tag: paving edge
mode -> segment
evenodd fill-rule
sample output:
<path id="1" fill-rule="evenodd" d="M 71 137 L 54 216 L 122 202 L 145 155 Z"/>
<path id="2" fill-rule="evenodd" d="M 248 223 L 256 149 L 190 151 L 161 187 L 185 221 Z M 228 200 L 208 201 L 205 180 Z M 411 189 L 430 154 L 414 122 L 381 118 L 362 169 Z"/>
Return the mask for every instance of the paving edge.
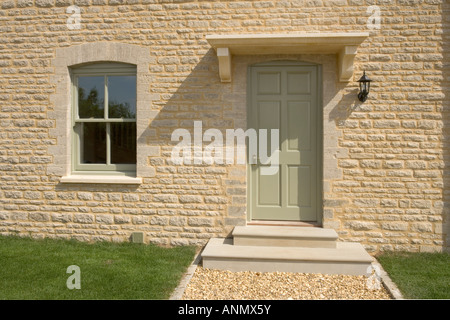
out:
<path id="1" fill-rule="evenodd" d="M 403 300 L 404 298 L 401 293 L 397 286 L 395 284 L 390 278 L 388 274 L 383 268 L 381 264 L 374 258 L 374 260 L 371 264 L 379 268 L 380 275 L 379 273 L 379 275 L 384 286 L 389 293 L 392 297 L 393 299 L 398 300 Z"/>
<path id="2" fill-rule="evenodd" d="M 175 289 L 171 295 L 169 299 L 170 300 L 181 300 L 186 288 L 195 272 L 201 260 L 201 254 L 203 250 L 200 250 L 197 254 L 193 261 L 183 276 L 179 284 Z"/>

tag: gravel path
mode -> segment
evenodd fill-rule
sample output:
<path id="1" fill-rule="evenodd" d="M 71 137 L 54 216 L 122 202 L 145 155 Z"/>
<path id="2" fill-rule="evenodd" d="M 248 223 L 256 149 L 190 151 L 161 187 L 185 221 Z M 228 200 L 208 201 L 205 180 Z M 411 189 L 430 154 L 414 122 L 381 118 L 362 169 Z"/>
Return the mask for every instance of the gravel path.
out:
<path id="1" fill-rule="evenodd" d="M 249 300 L 253 299 L 257 300 L 298 299 L 343 299 L 348 300 L 359 299 L 392 299 L 382 284 L 380 289 L 369 289 L 366 276 L 327 275 L 319 274 L 285 273 L 279 272 L 272 273 L 250 272 L 235 272 L 206 269 L 198 266 L 185 291 L 182 299 L 195 300 L 231 300 L 236 299 Z"/>

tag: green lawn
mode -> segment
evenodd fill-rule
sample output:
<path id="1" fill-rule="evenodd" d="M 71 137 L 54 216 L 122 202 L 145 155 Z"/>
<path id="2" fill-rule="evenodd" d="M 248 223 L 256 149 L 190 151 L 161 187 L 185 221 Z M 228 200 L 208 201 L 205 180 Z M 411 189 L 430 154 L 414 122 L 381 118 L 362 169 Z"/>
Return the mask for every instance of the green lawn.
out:
<path id="1" fill-rule="evenodd" d="M 52 240 L 34 240 L 26 238 L 8 237 L 0 236 L 0 299 L 113 299 L 167 299 L 176 287 L 185 271 L 192 261 L 196 252 L 196 247 L 187 247 L 163 248 L 152 245 L 125 243 L 99 243 L 91 244 L 74 241 Z M 66 282 L 68 278 L 77 274 L 67 273 L 67 268 L 73 264 L 80 268 L 79 279 L 80 289 L 68 289 Z"/>
<path id="2" fill-rule="evenodd" d="M 398 252 L 394 253 L 387 253 L 377 256 L 377 259 L 392 280 L 400 290 L 405 298 L 412 299 L 450 299 L 450 254 L 446 253 L 417 253 Z"/>

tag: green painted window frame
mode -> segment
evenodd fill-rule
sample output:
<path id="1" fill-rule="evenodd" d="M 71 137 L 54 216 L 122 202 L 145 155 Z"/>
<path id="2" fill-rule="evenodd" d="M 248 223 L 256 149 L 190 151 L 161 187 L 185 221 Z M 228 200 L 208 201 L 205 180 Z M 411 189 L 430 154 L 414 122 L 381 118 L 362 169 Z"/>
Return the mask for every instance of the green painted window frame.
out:
<path id="1" fill-rule="evenodd" d="M 111 146 L 110 123 L 136 123 L 136 118 L 108 118 L 108 87 L 107 76 L 137 76 L 137 69 L 135 65 L 120 63 L 94 63 L 71 69 L 72 91 L 71 97 L 72 111 L 72 172 L 78 174 L 89 174 L 100 175 L 104 174 L 111 175 L 115 175 L 136 176 L 136 164 L 115 164 L 111 163 Z M 104 76 L 104 118 L 80 118 L 78 107 L 78 79 L 83 76 Z M 106 164 L 89 164 L 81 163 L 82 129 L 84 123 L 106 123 Z M 137 144 L 137 135 L 135 139 Z"/>

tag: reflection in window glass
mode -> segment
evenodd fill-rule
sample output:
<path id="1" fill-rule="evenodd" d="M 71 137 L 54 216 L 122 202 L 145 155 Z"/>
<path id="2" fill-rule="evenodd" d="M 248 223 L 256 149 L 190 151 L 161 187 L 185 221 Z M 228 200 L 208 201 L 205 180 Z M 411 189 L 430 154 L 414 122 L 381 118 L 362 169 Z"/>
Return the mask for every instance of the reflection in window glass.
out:
<path id="1" fill-rule="evenodd" d="M 81 157 L 81 163 L 88 164 L 86 163 L 95 164 L 106 164 L 106 123 L 82 123 L 83 134 L 82 135 L 82 141 L 83 151 Z"/>
<path id="2" fill-rule="evenodd" d="M 75 95 L 73 99 L 74 103 L 74 160 L 74 170 L 82 172 L 125 172 L 129 173 L 136 171 L 137 153 L 136 119 L 137 113 L 137 83 L 136 68 L 130 65 L 111 63 L 100 63 L 98 64 L 90 64 L 73 70 L 74 79 L 73 88 Z"/>
<path id="3" fill-rule="evenodd" d="M 111 143 L 111 163 L 116 164 L 136 164 L 136 123 L 130 122 L 124 123 L 111 123 L 110 133 Z"/>
<path id="4" fill-rule="evenodd" d="M 91 77 L 83 76 L 79 76 L 78 79 L 78 106 L 79 118 L 104 118 L 104 77 L 100 76 Z"/>
<path id="5" fill-rule="evenodd" d="M 108 108 L 109 118 L 136 118 L 136 76 L 108 76 Z"/>

